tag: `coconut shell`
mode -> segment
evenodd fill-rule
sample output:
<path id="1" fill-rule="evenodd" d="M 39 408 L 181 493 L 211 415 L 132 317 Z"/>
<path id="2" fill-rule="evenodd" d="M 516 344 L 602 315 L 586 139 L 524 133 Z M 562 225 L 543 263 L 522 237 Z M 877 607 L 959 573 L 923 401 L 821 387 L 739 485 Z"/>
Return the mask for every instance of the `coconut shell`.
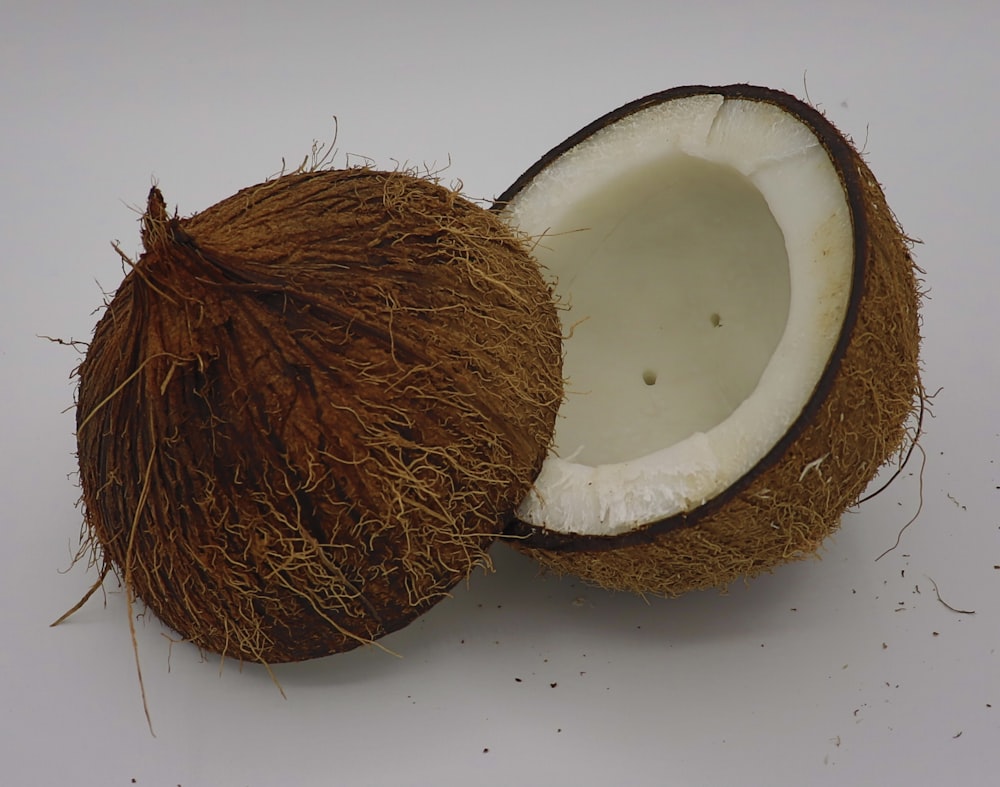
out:
<path id="1" fill-rule="evenodd" d="M 142 224 L 143 254 L 132 266 L 98 324 L 78 371 L 77 439 L 86 526 L 105 566 L 180 636 L 211 652 L 264 663 L 298 660 L 344 651 L 400 628 L 441 599 L 476 567 L 490 565 L 486 553 L 537 473 L 549 444 L 561 393 L 561 332 L 552 296 L 523 240 L 491 213 L 435 182 L 406 174 L 354 169 L 295 173 L 243 190 L 192 218 L 170 217 L 158 188 L 152 190 Z"/>
<path id="2" fill-rule="evenodd" d="M 551 532 L 517 520 L 509 529 L 510 543 L 555 573 L 573 575 L 605 588 L 672 597 L 693 589 L 725 586 L 738 579 L 753 577 L 786 562 L 817 554 L 824 540 L 838 528 L 842 514 L 858 501 L 882 466 L 900 455 L 914 436 L 915 417 L 924 399 L 919 370 L 919 272 L 910 255 L 911 244 L 889 208 L 880 185 L 853 145 L 816 109 L 784 93 L 744 84 L 718 88 L 686 87 L 665 91 L 628 104 L 589 125 L 545 156 L 498 199 L 494 209 L 501 208 L 554 158 L 596 131 L 652 104 L 703 94 L 774 103 L 806 124 L 825 148 L 841 180 L 852 218 L 854 245 L 852 290 L 841 335 L 811 399 L 782 440 L 747 474 L 719 496 L 694 509 L 616 536 L 586 536 Z"/>

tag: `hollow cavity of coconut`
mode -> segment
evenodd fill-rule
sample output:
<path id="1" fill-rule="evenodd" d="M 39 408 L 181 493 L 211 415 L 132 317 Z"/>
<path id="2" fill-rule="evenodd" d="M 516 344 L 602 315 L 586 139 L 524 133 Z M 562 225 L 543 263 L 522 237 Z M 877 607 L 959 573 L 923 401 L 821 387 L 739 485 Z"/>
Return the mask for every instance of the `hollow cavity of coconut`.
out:
<path id="1" fill-rule="evenodd" d="M 557 292 L 570 307 L 562 316 L 569 336 L 563 351 L 568 395 L 560 411 L 553 448 L 510 533 L 514 544 L 557 572 L 574 574 L 608 588 L 667 595 L 727 583 L 816 552 L 882 466 L 903 449 L 921 393 L 918 365 L 918 283 L 908 244 L 872 174 L 851 144 L 818 111 L 788 95 L 756 86 L 681 87 L 638 100 L 602 117 L 549 152 L 499 198 L 494 208 L 521 231 L 540 238 L 535 254 L 557 280 Z"/>
<path id="2" fill-rule="evenodd" d="M 167 624 L 200 648 L 261 663 L 299 660 L 344 651 L 404 626 L 487 560 L 486 550 L 511 517 L 546 455 L 561 394 L 561 331 L 551 294 L 522 238 L 493 214 L 432 182 L 405 174 L 358 169 L 291 174 L 242 191 L 190 219 L 171 218 L 156 187 L 142 221 L 143 252 L 108 305 L 78 372 L 78 448 L 86 522 L 106 564 Z"/>

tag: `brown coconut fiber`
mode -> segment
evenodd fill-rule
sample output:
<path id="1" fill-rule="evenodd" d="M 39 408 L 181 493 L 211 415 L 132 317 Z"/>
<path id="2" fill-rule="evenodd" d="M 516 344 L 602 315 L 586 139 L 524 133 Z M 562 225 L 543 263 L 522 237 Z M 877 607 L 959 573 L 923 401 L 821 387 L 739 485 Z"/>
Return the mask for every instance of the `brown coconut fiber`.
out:
<path id="1" fill-rule="evenodd" d="M 549 444 L 562 391 L 560 329 L 552 296 L 524 242 L 494 215 L 441 185 L 406 173 L 354 169 L 294 173 L 247 189 L 188 219 L 169 215 L 160 191 L 153 187 L 142 223 L 143 255 L 134 263 L 97 325 L 78 375 L 77 436 L 85 519 L 96 561 L 182 637 L 211 652 L 263 663 L 300 660 L 351 649 L 400 628 L 438 601 L 477 566 L 490 566 L 486 552 L 537 474 Z"/>

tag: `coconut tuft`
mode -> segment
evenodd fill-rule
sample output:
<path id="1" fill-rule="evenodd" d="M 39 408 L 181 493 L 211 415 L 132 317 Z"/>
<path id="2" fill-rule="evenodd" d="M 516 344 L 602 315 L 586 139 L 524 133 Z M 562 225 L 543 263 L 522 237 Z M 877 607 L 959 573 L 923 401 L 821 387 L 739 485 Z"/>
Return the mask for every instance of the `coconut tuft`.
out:
<path id="1" fill-rule="evenodd" d="M 799 118 L 811 124 L 833 159 L 851 208 L 855 239 L 854 284 L 845 324 L 838 344 L 815 393 L 789 432 L 749 474 L 716 498 L 690 511 L 611 538 L 557 535 L 520 522 L 512 526 L 510 543 L 555 574 L 570 574 L 603 588 L 674 597 L 693 589 L 722 588 L 741 578 L 748 579 L 788 562 L 816 555 L 824 542 L 839 526 L 842 514 L 859 501 L 874 477 L 887 462 L 902 462 L 919 434 L 920 414 L 927 398 L 920 379 L 920 273 L 910 254 L 912 244 L 887 205 L 883 190 L 857 151 L 815 111 Z M 738 86 L 719 91 L 756 98 L 755 89 Z M 774 91 L 767 91 L 768 100 L 776 100 Z"/>
<path id="2" fill-rule="evenodd" d="M 551 292 L 522 239 L 494 215 L 439 184 L 407 173 L 351 169 L 293 173 L 247 189 L 188 219 L 168 215 L 160 189 L 153 187 L 142 223 L 143 255 L 134 263 L 97 325 L 85 358 L 78 368 L 77 439 L 87 534 L 105 572 L 111 571 L 165 623 L 202 649 L 265 663 L 300 660 L 352 649 L 408 624 L 478 567 L 490 568 L 487 552 L 538 471 L 549 444 L 561 395 L 561 332 Z"/>

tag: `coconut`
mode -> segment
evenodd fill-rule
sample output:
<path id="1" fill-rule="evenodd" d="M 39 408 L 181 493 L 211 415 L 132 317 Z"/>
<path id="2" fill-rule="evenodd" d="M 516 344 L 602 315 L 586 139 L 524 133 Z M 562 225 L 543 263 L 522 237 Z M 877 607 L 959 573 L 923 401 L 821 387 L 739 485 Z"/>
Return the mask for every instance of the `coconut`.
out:
<path id="1" fill-rule="evenodd" d="M 104 567 L 183 638 L 210 652 L 265 663 L 299 660 L 345 651 L 402 627 L 443 597 L 476 567 L 489 565 L 486 551 L 507 523 L 545 457 L 561 395 L 561 330 L 550 290 L 522 238 L 492 213 L 436 182 L 409 174 L 353 169 L 294 173 L 251 187 L 188 219 L 168 215 L 160 189 L 153 187 L 142 223 L 143 255 L 133 264 L 99 321 L 78 372 L 78 453 L 87 531 Z"/>
<path id="2" fill-rule="evenodd" d="M 536 256 L 557 280 L 567 334 L 564 356 L 568 395 L 559 413 L 553 449 L 508 534 L 515 545 L 557 573 L 570 573 L 607 588 L 673 596 L 695 588 L 720 587 L 816 552 L 885 463 L 898 458 L 916 430 L 914 414 L 923 400 L 918 363 L 920 293 L 909 242 L 892 214 L 877 181 L 853 145 L 815 108 L 785 93 L 747 85 L 675 88 L 634 101 L 598 119 L 546 154 L 497 199 L 495 207 L 514 227 L 537 238 Z"/>

